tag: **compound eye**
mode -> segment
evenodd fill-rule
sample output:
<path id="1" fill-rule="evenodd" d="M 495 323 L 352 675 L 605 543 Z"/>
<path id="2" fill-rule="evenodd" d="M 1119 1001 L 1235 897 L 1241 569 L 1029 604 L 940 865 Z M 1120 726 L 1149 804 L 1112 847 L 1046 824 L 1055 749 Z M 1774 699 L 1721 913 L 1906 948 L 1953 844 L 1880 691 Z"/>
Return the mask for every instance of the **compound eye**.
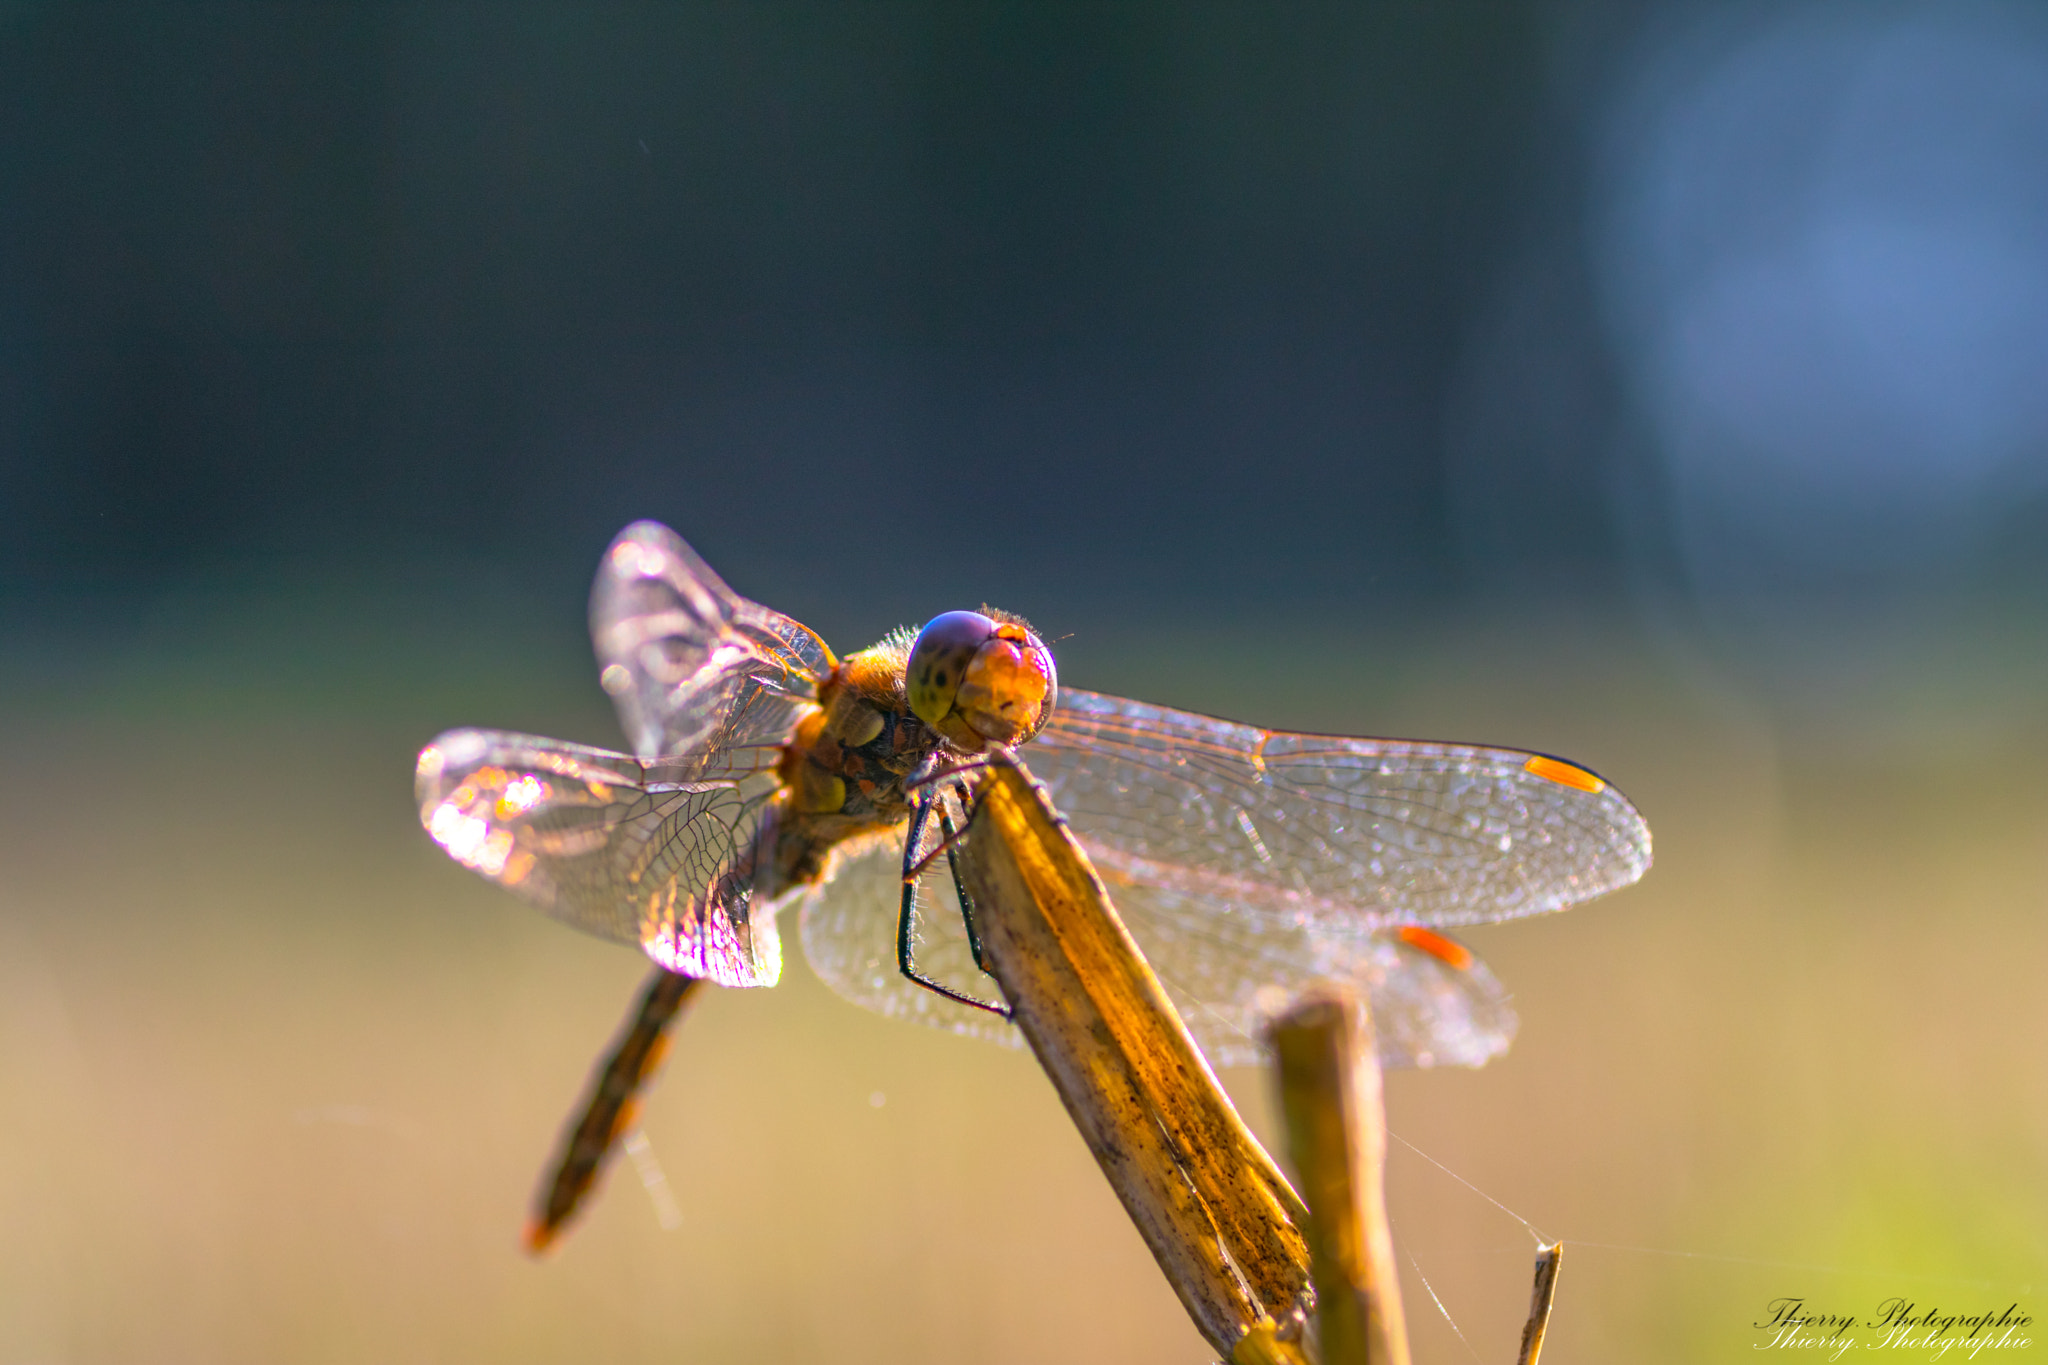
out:
<path id="1" fill-rule="evenodd" d="M 1015 744 L 1032 738 L 1048 719 L 1056 698 L 1056 674 L 1050 651 L 1024 624 L 1008 617 L 1000 622 L 981 612 L 957 611 L 934 618 L 920 634 L 911 651 L 905 674 L 912 712 L 945 739 L 968 752 L 980 752 L 989 742 Z"/>
<path id="2" fill-rule="evenodd" d="M 943 734 L 949 733 L 946 721 L 953 712 L 955 700 L 968 669 L 983 645 L 997 635 L 997 622 L 984 614 L 971 611 L 951 611 L 934 618 L 922 629 L 911 650 L 905 675 L 911 710 L 921 721 Z"/>
<path id="3" fill-rule="evenodd" d="M 1033 738 L 1050 715 L 1056 698 L 1056 673 L 1051 654 L 1036 635 L 1020 624 L 1004 622 L 998 628 L 996 636 L 985 642 L 968 666 L 967 677 L 954 698 L 955 712 L 979 738 L 1004 744 L 1018 744 Z"/>

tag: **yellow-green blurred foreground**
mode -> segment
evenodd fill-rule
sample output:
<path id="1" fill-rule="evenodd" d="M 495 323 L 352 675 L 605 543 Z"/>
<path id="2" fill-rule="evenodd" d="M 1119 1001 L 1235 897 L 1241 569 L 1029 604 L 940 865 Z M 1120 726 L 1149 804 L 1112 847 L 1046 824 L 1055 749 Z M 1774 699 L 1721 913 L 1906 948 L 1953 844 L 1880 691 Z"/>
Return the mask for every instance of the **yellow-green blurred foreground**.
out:
<path id="1" fill-rule="evenodd" d="M 644 1124 L 682 1217 L 670 1230 L 626 1162 L 557 1255 L 537 1264 L 516 1249 L 528 1200 L 591 1064 L 625 1012 L 645 966 L 633 953 L 568 932 L 448 861 L 420 832 L 409 800 L 413 751 L 440 726 L 472 722 L 617 743 L 594 683 L 522 687 L 520 669 L 426 660 L 434 685 L 408 691 L 404 657 L 273 662 L 251 653 L 185 658 L 82 691 L 45 679 L 8 702 L 0 845 L 0 1362 L 804 1361 L 1197 1361 L 1208 1357 L 1029 1057 L 866 1015 L 818 986 L 796 952 L 781 988 L 710 996 L 688 1019 Z M 2048 949 L 2048 710 L 2013 703 L 1990 725 L 1921 698 L 1812 744 L 1740 686 L 1617 630 L 1523 624 L 1303 656 L 1284 634 L 1184 635 L 1098 657 L 1079 639 L 1062 657 L 1070 681 L 1277 725 L 1515 743 L 1594 766 L 1632 796 L 1655 828 L 1657 864 L 1641 886 L 1571 913 L 1468 935 L 1516 997 L 1523 1029 L 1510 1055 L 1484 1071 L 1392 1075 L 1391 1128 L 1454 1174 L 1392 1143 L 1391 1191 L 1418 1360 L 1508 1362 L 1525 1312 L 1534 1240 L 1500 1204 L 1569 1246 L 1546 1361 L 1750 1360 L 1771 1299 L 1866 1316 L 1895 1295 L 1927 1307 L 2048 1309 L 2048 1010 L 2040 1002 Z M 1271 1131 L 1264 1077 L 1227 1076 L 1256 1125 Z"/>

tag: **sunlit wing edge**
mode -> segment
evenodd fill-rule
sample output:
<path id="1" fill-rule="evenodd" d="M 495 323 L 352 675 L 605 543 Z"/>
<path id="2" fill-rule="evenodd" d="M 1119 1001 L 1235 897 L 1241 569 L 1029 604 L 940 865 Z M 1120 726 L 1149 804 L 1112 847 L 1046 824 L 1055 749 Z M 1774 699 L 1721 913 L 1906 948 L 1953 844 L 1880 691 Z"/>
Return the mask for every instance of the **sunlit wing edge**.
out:
<path id="1" fill-rule="evenodd" d="M 638 948 L 667 969 L 733 987 L 771 985 L 780 975 L 781 953 L 772 905 L 753 906 L 746 863 L 769 785 L 756 763 L 721 772 L 704 759 L 645 763 L 623 754 L 531 735 L 485 730 L 455 730 L 437 737 L 419 756 L 415 781 L 422 825 L 451 858 L 581 931 Z"/>

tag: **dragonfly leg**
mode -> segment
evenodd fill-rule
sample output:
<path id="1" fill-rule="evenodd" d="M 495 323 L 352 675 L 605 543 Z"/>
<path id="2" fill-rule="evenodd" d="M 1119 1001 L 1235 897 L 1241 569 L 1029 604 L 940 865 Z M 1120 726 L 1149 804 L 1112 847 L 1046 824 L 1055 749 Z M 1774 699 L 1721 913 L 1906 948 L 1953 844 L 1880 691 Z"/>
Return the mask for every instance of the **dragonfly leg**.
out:
<path id="1" fill-rule="evenodd" d="M 981 941 L 976 922 L 974 900 L 965 885 L 957 859 L 957 837 L 950 814 L 944 808 L 942 802 L 940 812 L 941 826 L 946 839 L 946 855 L 971 952 L 975 961 L 986 974 L 989 970 L 989 963 Z M 961 804 L 963 813 L 968 810 L 965 791 L 956 787 L 956 796 Z"/>
<path id="2" fill-rule="evenodd" d="M 951 988 L 921 973 L 914 963 L 918 876 L 937 852 L 921 859 L 917 857 L 919 841 L 928 823 L 935 794 L 928 789 L 916 808 L 906 839 L 904 859 L 904 879 L 898 937 L 899 970 L 909 980 L 945 998 L 992 1013 L 1006 1020 L 1011 1018 L 1010 1011 Z M 980 947 L 970 916 L 966 922 L 976 960 L 980 961 Z M 941 821 L 949 840 L 953 834 L 950 819 L 942 810 Z M 963 914 L 968 903 L 962 888 Z M 956 887 L 961 885 L 955 868 Z M 950 858 L 950 841 L 946 846 Z"/>
<path id="3" fill-rule="evenodd" d="M 951 860 L 955 845 L 960 835 L 948 821 L 942 821 L 943 836 L 937 846 L 913 860 L 908 853 L 913 844 L 906 843 L 905 878 L 921 872 L 943 854 Z M 918 814 L 914 817 L 912 834 L 914 838 L 927 822 L 932 798 L 928 797 L 920 802 Z"/>
<path id="4" fill-rule="evenodd" d="M 954 779 L 951 784 L 964 816 L 969 810 L 966 783 L 957 780 L 960 775 L 981 770 L 987 766 L 986 758 L 972 759 L 948 768 L 937 768 L 938 759 L 934 758 L 905 782 L 906 791 L 936 793 L 947 779 Z M 954 847 L 966 830 L 956 831 L 950 823 L 944 823 L 944 835 L 938 846 L 911 862 L 907 851 L 915 846 L 915 839 L 927 820 L 932 799 L 929 795 L 921 800 L 912 834 L 912 841 L 906 844 L 906 876 L 913 871 L 920 872 L 943 853 L 952 860 Z M 943 797 L 937 797 L 940 808 L 944 813 Z M 956 888 L 959 883 L 956 870 Z"/>

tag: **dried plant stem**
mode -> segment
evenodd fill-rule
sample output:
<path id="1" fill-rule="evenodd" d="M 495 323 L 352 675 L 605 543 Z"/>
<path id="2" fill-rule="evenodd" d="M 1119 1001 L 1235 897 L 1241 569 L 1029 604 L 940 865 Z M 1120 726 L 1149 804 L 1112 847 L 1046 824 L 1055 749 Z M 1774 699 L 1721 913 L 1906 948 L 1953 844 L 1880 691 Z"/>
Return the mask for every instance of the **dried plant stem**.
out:
<path id="1" fill-rule="evenodd" d="M 1385 1125 L 1380 1072 L 1368 1009 L 1352 989 L 1334 984 L 1313 989 L 1273 1024 L 1268 1035 L 1275 1054 L 1290 1153 L 1310 1210 L 1307 1227 L 1317 1301 L 1317 1327 L 1322 1365 L 1408 1365 L 1409 1353 L 1384 1201 Z"/>
<path id="2" fill-rule="evenodd" d="M 1537 1365 L 1553 1304 L 1562 1251 L 1561 1242 L 1539 1246 L 1536 1260 L 1530 1314 L 1524 1329 L 1517 1365 Z"/>
<path id="3" fill-rule="evenodd" d="M 1045 796 L 1011 755 L 997 752 L 981 776 L 961 862 L 987 958 L 1019 1025 L 1096 1158 L 1199 1330 L 1225 1356 L 1254 1334 L 1270 1360 L 1302 1361 L 1297 1336 L 1309 1295 L 1307 1246 L 1300 1229 L 1306 1211 L 1278 1168 L 1243 1123 L 1111 905 L 1101 882 Z"/>

